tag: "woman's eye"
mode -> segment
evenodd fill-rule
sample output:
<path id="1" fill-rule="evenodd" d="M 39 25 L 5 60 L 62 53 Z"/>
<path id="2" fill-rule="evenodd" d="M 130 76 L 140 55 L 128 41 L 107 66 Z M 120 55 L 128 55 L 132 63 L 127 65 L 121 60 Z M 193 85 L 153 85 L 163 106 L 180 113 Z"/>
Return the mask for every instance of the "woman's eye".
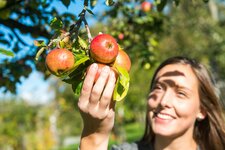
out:
<path id="1" fill-rule="evenodd" d="M 162 88 L 162 86 L 158 84 L 156 84 L 153 89 L 157 90 L 161 90 Z"/>
<path id="2" fill-rule="evenodd" d="M 182 91 L 178 91 L 177 94 L 180 96 L 185 96 L 186 98 L 186 93 Z"/>

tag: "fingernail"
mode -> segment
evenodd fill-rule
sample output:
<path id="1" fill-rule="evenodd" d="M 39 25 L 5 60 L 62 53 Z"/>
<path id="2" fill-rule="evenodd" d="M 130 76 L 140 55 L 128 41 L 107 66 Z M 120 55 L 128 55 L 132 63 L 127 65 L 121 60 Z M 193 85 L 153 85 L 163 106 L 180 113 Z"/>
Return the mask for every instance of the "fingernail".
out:
<path id="1" fill-rule="evenodd" d="M 115 77 L 115 75 L 114 71 L 110 71 L 110 75 L 111 77 Z"/>
<path id="2" fill-rule="evenodd" d="M 103 67 L 103 71 L 104 73 L 108 73 L 110 70 L 108 66 L 104 66 L 106 67 Z"/>
<path id="3" fill-rule="evenodd" d="M 95 63 L 93 63 L 91 67 L 93 70 L 97 69 L 98 67 L 99 66 Z"/>

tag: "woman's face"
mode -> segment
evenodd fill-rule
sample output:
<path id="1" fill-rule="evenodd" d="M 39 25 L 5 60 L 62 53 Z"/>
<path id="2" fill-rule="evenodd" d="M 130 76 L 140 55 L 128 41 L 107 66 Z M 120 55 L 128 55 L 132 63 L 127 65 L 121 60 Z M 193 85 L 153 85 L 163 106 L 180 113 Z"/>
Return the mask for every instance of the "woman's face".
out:
<path id="1" fill-rule="evenodd" d="M 193 132 L 194 124 L 197 117 L 204 117 L 200 110 L 200 102 L 198 90 L 198 81 L 190 66 L 182 64 L 170 64 L 172 65 L 167 65 L 162 68 L 157 74 L 150 94 L 148 100 L 148 118 L 150 121 L 150 125 L 152 129 L 156 136 L 171 137 L 176 137 L 184 135 L 188 135 L 192 136 Z"/>

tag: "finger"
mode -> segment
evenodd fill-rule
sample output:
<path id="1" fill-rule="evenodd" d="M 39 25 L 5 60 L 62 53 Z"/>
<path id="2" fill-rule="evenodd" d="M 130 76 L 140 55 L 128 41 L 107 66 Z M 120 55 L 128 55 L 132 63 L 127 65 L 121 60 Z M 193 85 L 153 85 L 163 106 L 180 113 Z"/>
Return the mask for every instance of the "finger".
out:
<path id="1" fill-rule="evenodd" d="M 103 93 L 100 100 L 100 104 L 99 105 L 100 109 L 106 109 L 111 102 L 114 89 L 116 80 L 115 75 L 116 74 L 112 71 L 110 71 L 110 75 L 108 81 L 106 85 Z"/>
<path id="2" fill-rule="evenodd" d="M 91 65 L 90 68 L 87 73 L 84 81 L 83 84 L 80 96 L 78 101 L 78 105 L 79 107 L 83 107 L 86 104 L 88 104 L 91 92 L 93 87 L 95 75 L 96 75 L 98 68 L 97 63 L 96 65 L 95 63 Z"/>
<path id="3" fill-rule="evenodd" d="M 109 75 L 110 69 L 108 66 L 104 66 L 102 70 L 99 77 L 96 82 L 92 90 L 92 92 L 90 98 L 90 105 L 96 105 L 98 103 L 101 96 L 106 83 Z"/>

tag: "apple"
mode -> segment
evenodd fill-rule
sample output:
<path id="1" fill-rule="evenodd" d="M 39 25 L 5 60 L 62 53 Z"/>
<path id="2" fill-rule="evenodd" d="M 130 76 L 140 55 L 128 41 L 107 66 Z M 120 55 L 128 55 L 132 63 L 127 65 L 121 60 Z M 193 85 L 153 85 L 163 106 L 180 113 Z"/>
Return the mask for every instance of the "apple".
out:
<path id="1" fill-rule="evenodd" d="M 96 61 L 100 63 L 108 64 L 113 62 L 115 60 L 119 50 L 119 47 L 116 40 L 110 35 L 108 34 L 99 34 L 91 41 L 90 46 L 90 54 L 92 58 Z"/>
<path id="2" fill-rule="evenodd" d="M 124 38 L 124 34 L 122 33 L 121 32 L 118 36 L 119 41 L 120 40 L 123 40 Z"/>
<path id="3" fill-rule="evenodd" d="M 151 10 L 152 4 L 150 2 L 146 1 L 145 1 L 141 3 L 141 10 L 144 12 L 149 12 Z"/>
<path id="4" fill-rule="evenodd" d="M 98 70 L 95 76 L 94 83 L 97 81 L 104 66 L 105 68 L 106 64 L 97 63 L 98 67 Z M 114 71 L 115 75 L 116 79 L 118 75 L 117 76 L 117 72 L 114 68 L 110 67 L 110 69 Z M 90 66 L 87 68 L 87 72 L 89 70 Z"/>
<path id="5" fill-rule="evenodd" d="M 129 73 L 131 66 L 131 61 L 128 55 L 124 50 L 120 49 L 116 58 L 113 64 L 113 66 L 115 69 L 117 65 L 118 66 L 125 68 Z"/>
<path id="6" fill-rule="evenodd" d="M 63 48 L 57 48 L 52 50 L 47 54 L 45 62 L 46 66 L 51 73 L 58 76 L 60 74 L 70 70 L 73 68 L 75 62 L 75 58 L 72 52 L 67 49 Z"/>

